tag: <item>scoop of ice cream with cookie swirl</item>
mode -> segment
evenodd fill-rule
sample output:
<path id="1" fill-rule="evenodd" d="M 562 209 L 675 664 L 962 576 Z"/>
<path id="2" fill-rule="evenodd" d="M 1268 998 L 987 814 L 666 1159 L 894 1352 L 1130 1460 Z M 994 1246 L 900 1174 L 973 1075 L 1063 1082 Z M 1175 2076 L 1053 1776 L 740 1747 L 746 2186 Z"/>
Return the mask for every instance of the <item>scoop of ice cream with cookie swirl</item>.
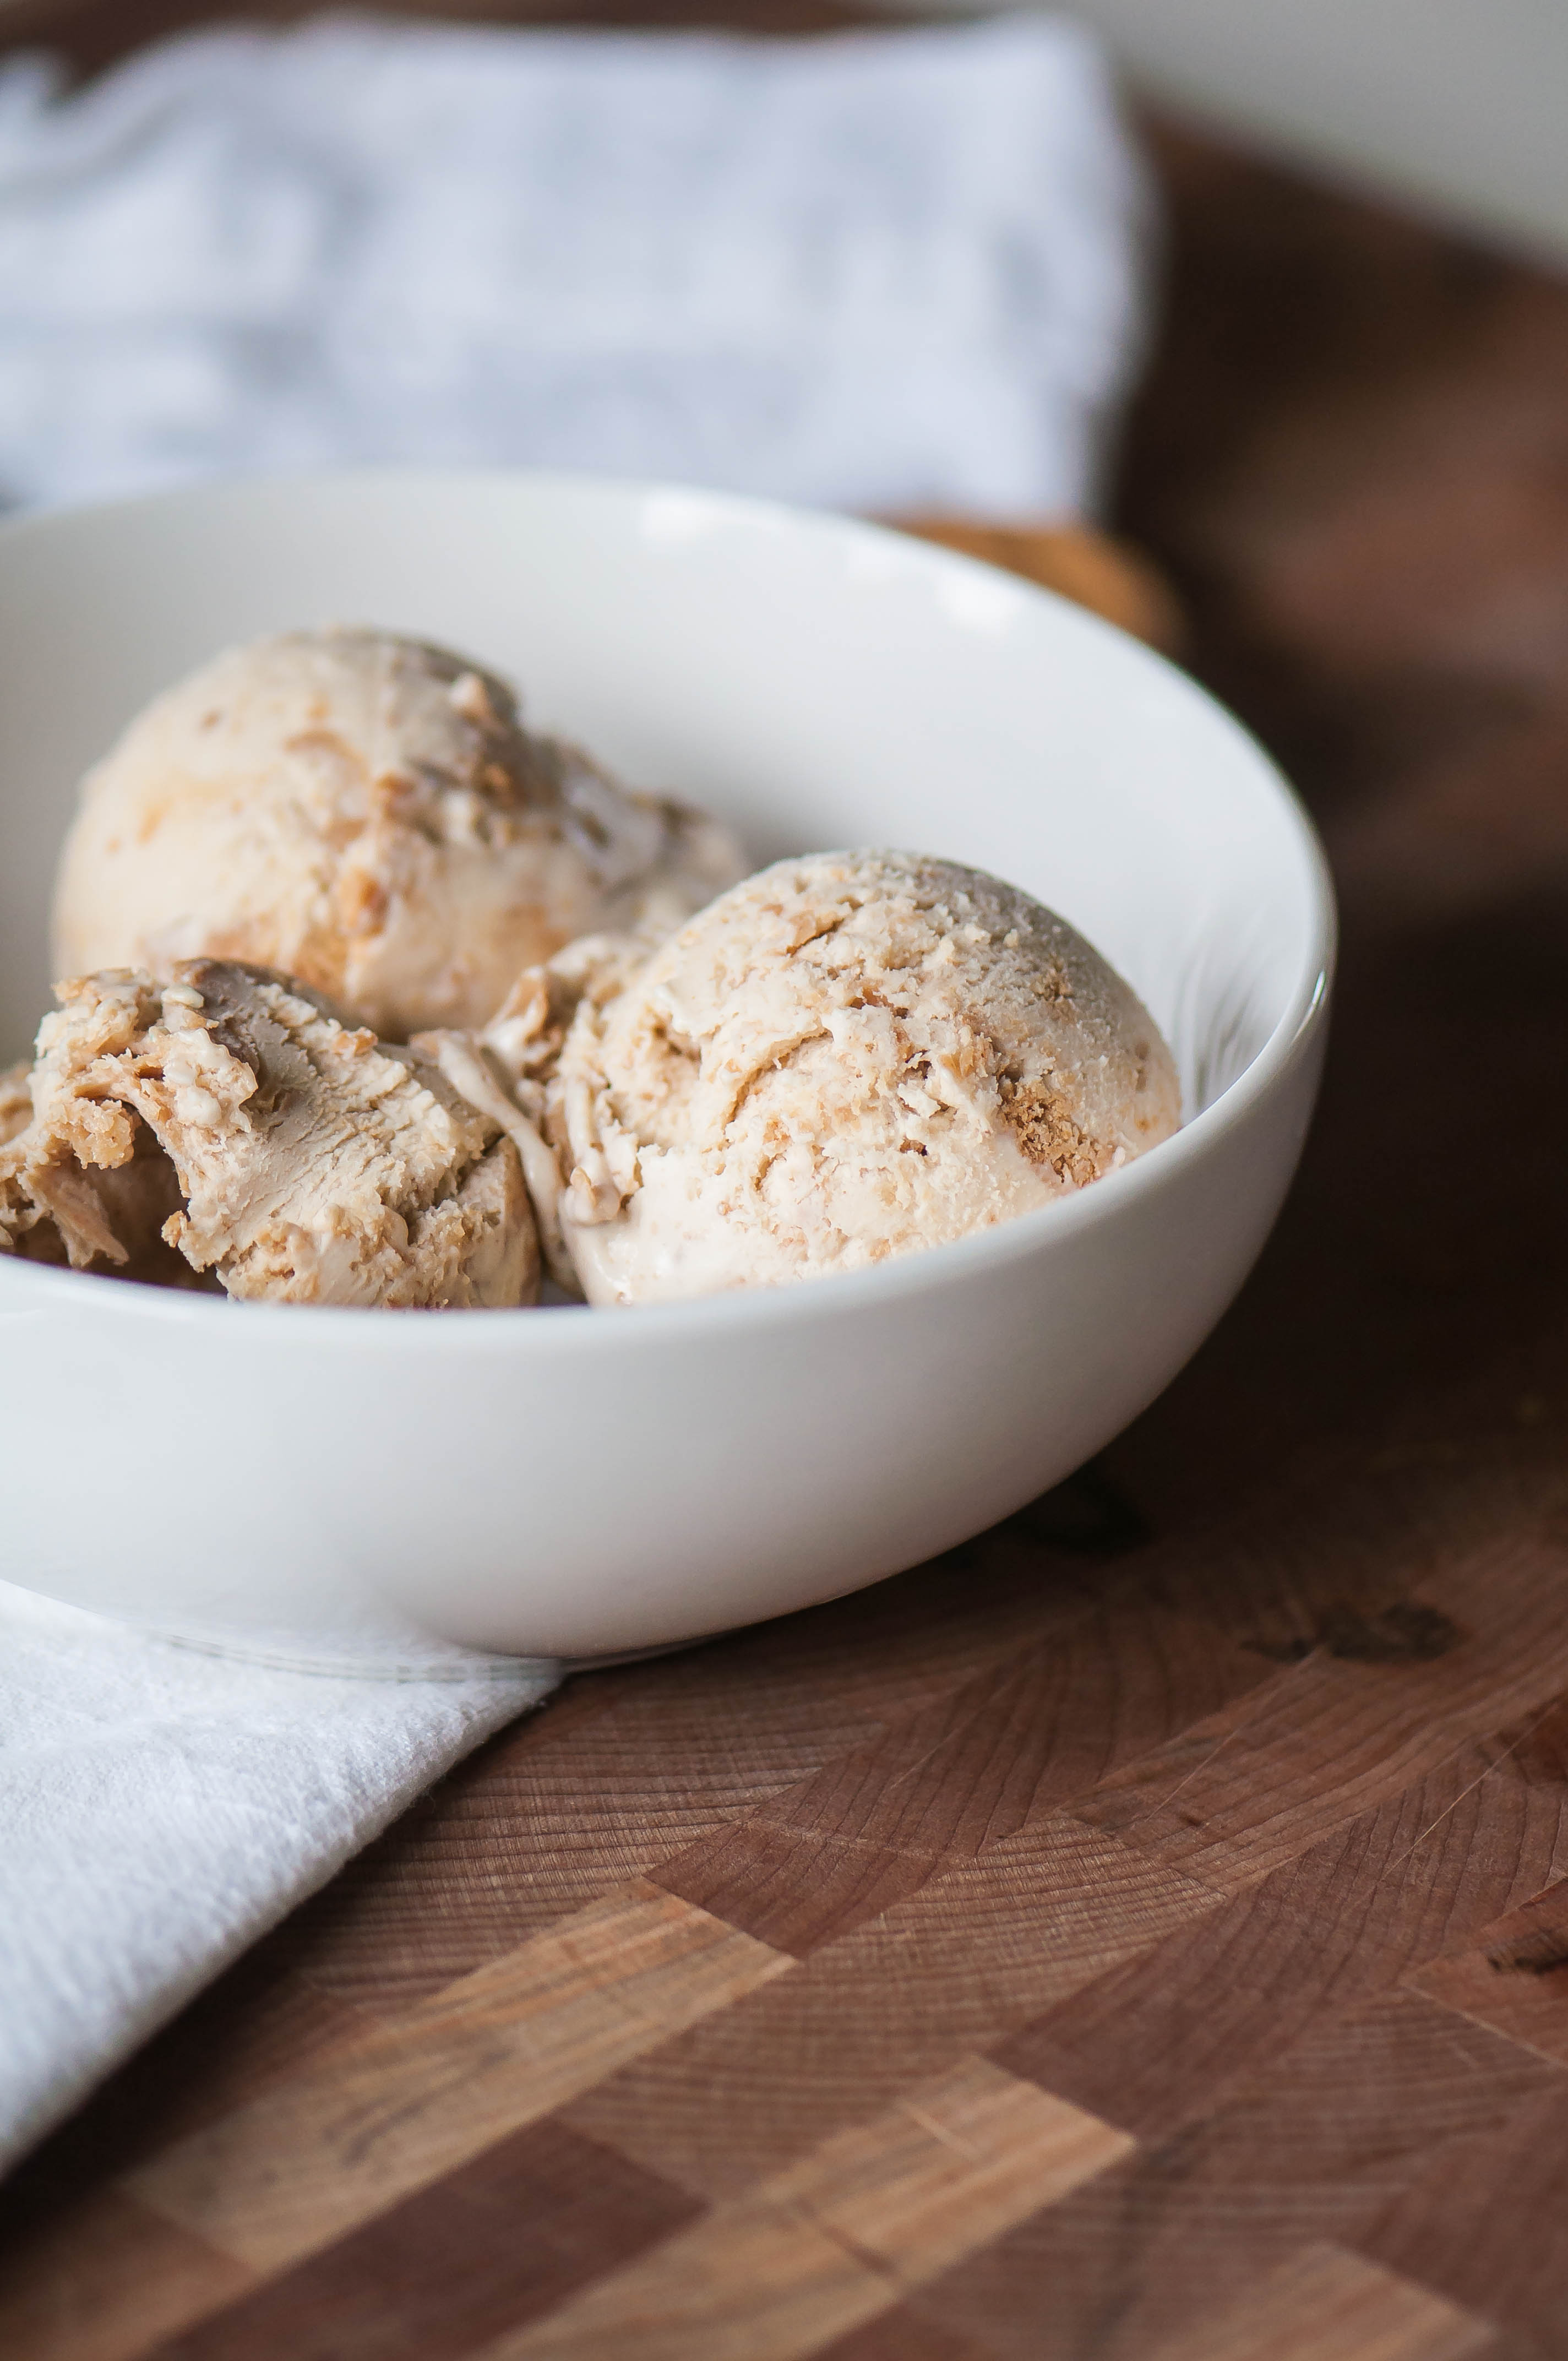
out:
<path id="1" fill-rule="evenodd" d="M 122 968 L 61 984 L 59 1008 L 42 1022 L 33 1068 L 0 1082 L 0 1253 L 170 1285 L 215 1285 L 233 1297 L 302 1303 L 410 1308 L 505 1308 L 532 1301 L 538 1277 L 537 1236 L 517 1149 L 503 1126 L 465 1099 L 433 1061 L 353 1026 L 291 979 L 236 962 L 198 959 L 160 980 Z"/>
<path id="2" fill-rule="evenodd" d="M 562 1168 L 561 1227 L 585 1293 L 595 1303 L 654 1301 L 849 1270 L 992 1225 L 1094 1182 L 1177 1130 L 1181 1093 L 1170 1052 L 1135 993 L 1079 932 L 1031 896 L 973 868 L 880 849 L 782 861 L 718 897 L 610 993 L 583 994 L 545 1092 L 544 1125 Z"/>
<path id="3" fill-rule="evenodd" d="M 577 746 L 525 729 L 512 687 L 461 653 L 383 631 L 339 629 L 288 632 L 225 652 L 153 700 L 86 779 L 58 882 L 54 918 L 56 974 L 72 976 L 123 966 L 157 974 L 201 954 L 259 964 L 289 974 L 386 1039 L 406 1041 L 416 1030 L 479 1025 L 499 1006 L 519 972 L 580 935 L 606 928 L 667 931 L 740 874 L 743 864 L 729 831 L 683 803 L 628 790 Z"/>

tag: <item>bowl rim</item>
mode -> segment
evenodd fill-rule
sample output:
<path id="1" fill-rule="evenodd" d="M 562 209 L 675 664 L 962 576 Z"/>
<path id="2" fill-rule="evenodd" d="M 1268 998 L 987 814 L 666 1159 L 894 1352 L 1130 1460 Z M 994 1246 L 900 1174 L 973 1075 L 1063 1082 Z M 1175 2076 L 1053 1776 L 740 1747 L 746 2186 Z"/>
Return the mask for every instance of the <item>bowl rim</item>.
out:
<path id="1" fill-rule="evenodd" d="M 1238 1077 L 1169 1138 L 1090 1186 L 967 1236 L 798 1285 L 744 1290 L 685 1300 L 618 1307 L 616 1323 L 553 1316 L 583 1306 L 521 1307 L 472 1321 L 388 1320 L 379 1307 L 246 1303 L 246 1327 L 258 1337 L 292 1334 L 316 1349 L 361 1349 L 379 1340 L 380 1350 L 538 1356 L 626 1348 L 628 1312 L 642 1345 L 723 1335 L 736 1325 L 773 1327 L 846 1316 L 902 1298 L 977 1279 L 1116 1216 L 1213 1149 L 1270 1095 L 1326 1021 L 1338 950 L 1338 916 L 1327 857 L 1304 805 L 1272 757 L 1221 700 L 1167 656 L 1072 599 L 980 560 L 886 525 L 834 511 L 674 482 L 531 467 L 380 466 L 280 473 L 232 473 L 118 500 L 53 507 L 0 520 L 0 547 L 69 525 L 220 500 L 226 495 L 506 486 L 610 496 L 630 505 L 672 496 L 723 519 L 848 540 L 954 581 L 1003 579 L 1020 599 L 1116 644 L 1122 658 L 1162 671 L 1248 752 L 1257 789 L 1271 796 L 1287 824 L 1309 895 L 1310 927 L 1299 973 L 1278 1020 Z M 75 1312 L 94 1303 L 102 1318 L 139 1323 L 150 1320 L 205 1331 L 232 1316 L 229 1299 L 153 1286 L 104 1286 L 102 1274 L 22 1262 L 0 1256 L 0 1288 L 23 1278 Z"/>

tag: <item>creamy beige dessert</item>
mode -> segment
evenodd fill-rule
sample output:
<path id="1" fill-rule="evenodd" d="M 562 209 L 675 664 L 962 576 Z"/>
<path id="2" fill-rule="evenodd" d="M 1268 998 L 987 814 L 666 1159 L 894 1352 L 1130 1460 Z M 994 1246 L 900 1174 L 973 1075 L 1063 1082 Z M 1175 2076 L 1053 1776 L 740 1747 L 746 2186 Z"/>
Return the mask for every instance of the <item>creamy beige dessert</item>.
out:
<path id="1" fill-rule="evenodd" d="M 235 962 L 202 959 L 179 965 L 167 983 L 118 969 L 60 986 L 60 1008 L 44 1020 L 22 1110 L 15 1072 L 0 1087 L 0 1251 L 171 1283 L 198 1283 L 209 1273 L 231 1296 L 297 1302 L 414 1308 L 501 1308 L 532 1301 L 539 1279 L 536 1235 L 516 1146 L 502 1126 L 462 1097 L 433 1062 L 350 1025 L 290 979 Z"/>
<path id="2" fill-rule="evenodd" d="M 1029 896 L 974 870 L 903 853 L 862 851 L 781 862 L 721 895 L 648 958 L 635 946 L 600 946 L 576 974 L 529 978 L 487 1040 L 556 1154 L 563 1187 L 553 1219 L 587 1300 L 603 1304 L 666 1300 L 852 1269 L 991 1225 L 1089 1184 L 1177 1130 L 1180 1091 L 1170 1053 L 1137 996 L 1080 935 Z"/>
<path id="3" fill-rule="evenodd" d="M 88 777 L 60 869 L 54 917 L 57 974 L 74 975 L 119 965 L 162 975 L 175 961 L 204 954 L 259 963 L 292 975 L 387 1038 L 402 1041 L 419 1029 L 481 1025 L 500 1004 L 521 969 L 547 959 L 571 939 L 606 927 L 666 933 L 742 873 L 729 832 L 686 806 L 627 792 L 579 749 L 524 730 L 511 688 L 460 654 L 382 631 L 295 631 L 227 652 L 153 701 Z"/>
<path id="4" fill-rule="evenodd" d="M 279 1301 L 475 1306 L 533 1301 L 541 1256 L 553 1279 L 598 1305 L 667 1300 L 852 1269 L 983 1228 L 1087 1185 L 1176 1130 L 1181 1108 L 1173 1061 L 1147 1011 L 1089 942 L 1031 897 L 981 873 L 908 853 L 870 850 L 788 860 L 745 881 L 729 831 L 686 807 L 628 793 L 578 749 L 524 730 L 511 689 L 459 654 L 382 631 L 296 631 L 229 651 L 152 703 L 87 779 L 58 880 L 55 921 L 62 1009 L 44 1023 L 36 1066 L 0 1076 L 0 1251 Z"/>

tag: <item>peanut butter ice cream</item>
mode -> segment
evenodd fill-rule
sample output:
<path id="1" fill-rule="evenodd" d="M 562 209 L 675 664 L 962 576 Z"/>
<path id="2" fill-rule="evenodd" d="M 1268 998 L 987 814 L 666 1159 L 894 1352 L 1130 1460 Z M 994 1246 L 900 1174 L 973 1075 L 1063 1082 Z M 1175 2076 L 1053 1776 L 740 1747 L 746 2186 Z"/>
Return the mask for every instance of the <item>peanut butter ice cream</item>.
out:
<path id="1" fill-rule="evenodd" d="M 117 965 L 165 974 L 174 961 L 204 954 L 261 964 L 294 976 L 386 1038 L 402 1041 L 419 1029 L 481 1025 L 501 1003 L 521 969 L 545 960 L 570 939 L 603 928 L 668 931 L 740 874 L 743 864 L 727 830 L 681 804 L 629 793 L 577 748 L 525 730 L 510 687 L 459 654 L 380 631 L 296 631 L 226 652 L 149 705 L 88 778 L 60 873 L 54 917 L 57 973 L 76 975 Z"/>
<path id="2" fill-rule="evenodd" d="M 543 1093 L 543 1122 L 565 1179 L 558 1216 L 565 1246 L 590 1303 L 663 1301 L 851 1269 L 988 1226 L 1083 1188 L 1170 1135 L 1180 1123 L 1179 1087 L 1169 1051 L 1137 996 L 1080 935 L 1030 896 L 971 869 L 903 853 L 862 851 L 782 862 L 722 895 L 624 979 L 600 964 L 601 989 L 583 988 Z M 535 1035 L 547 1041 L 549 1007 L 541 1005 Z"/>
<path id="3" fill-rule="evenodd" d="M 464 1099 L 433 1062 L 343 1023 L 318 996 L 273 973 L 234 962 L 201 959 L 179 965 L 167 984 L 119 969 L 60 985 L 60 1008 L 43 1021 L 23 1121 L 13 1076 L 0 1092 L 0 1251 L 168 1282 L 212 1277 L 232 1296 L 323 1304 L 475 1309 L 532 1302 L 539 1277 L 536 1236 L 516 1147 L 500 1125 Z"/>

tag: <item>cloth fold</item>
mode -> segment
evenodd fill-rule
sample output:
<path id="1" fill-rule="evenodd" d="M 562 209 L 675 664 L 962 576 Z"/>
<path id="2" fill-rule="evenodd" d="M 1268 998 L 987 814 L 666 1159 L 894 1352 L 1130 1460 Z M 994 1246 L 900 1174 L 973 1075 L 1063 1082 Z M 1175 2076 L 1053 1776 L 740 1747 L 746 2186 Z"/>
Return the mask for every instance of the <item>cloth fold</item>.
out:
<path id="1" fill-rule="evenodd" d="M 284 1672 L 221 1658 L 152 1638 L 0 1583 L 0 2170 L 15 2158 L 231 1960 L 332 1874 L 465 1753 L 555 1686 L 554 1667 L 534 1664 L 508 1676 L 402 1682 Z"/>
<path id="2" fill-rule="evenodd" d="M 205 475 L 364 461 L 513 462 L 662 477 L 851 508 L 1027 520 L 1072 514 L 1091 504 L 1114 407 L 1137 356 L 1145 194 L 1097 47 L 1069 22 L 1023 18 L 796 43 L 458 28 L 335 17 L 285 33 L 231 29 L 161 44 L 77 93 L 38 56 L 0 66 L 0 500 L 40 504 L 132 493 Z M 553 1673 L 405 1684 L 305 1675 L 213 1658 L 0 1588 L 0 2165 L 13 2159 L 134 2047 L 482 1737 L 548 1691 Z"/>

